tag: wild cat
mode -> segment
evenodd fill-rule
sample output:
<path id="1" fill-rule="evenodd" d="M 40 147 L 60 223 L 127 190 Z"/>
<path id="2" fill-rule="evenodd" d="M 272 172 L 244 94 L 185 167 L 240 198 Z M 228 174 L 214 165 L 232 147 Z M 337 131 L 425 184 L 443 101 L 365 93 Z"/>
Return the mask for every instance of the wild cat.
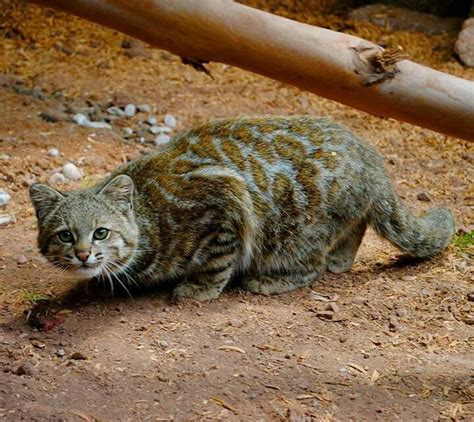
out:
<path id="1" fill-rule="evenodd" d="M 36 210 L 39 231 L 38 240 L 41 253 L 56 266 L 110 287 L 153 284 L 163 282 L 175 283 L 174 296 L 202 300 L 217 298 L 232 278 L 239 276 L 244 289 L 257 293 L 270 294 L 282 293 L 312 283 L 327 270 L 339 274 L 350 269 L 367 226 L 371 225 L 377 232 L 413 257 L 432 257 L 448 245 L 454 232 L 454 218 L 447 208 L 435 208 L 417 218 L 405 206 L 395 192 L 386 172 L 382 157 L 347 129 L 326 119 L 313 117 L 264 117 L 222 120 L 204 125 L 175 137 L 166 148 L 139 158 L 119 168 L 108 178 L 92 188 L 61 193 L 43 184 L 31 185 L 30 196 Z"/>

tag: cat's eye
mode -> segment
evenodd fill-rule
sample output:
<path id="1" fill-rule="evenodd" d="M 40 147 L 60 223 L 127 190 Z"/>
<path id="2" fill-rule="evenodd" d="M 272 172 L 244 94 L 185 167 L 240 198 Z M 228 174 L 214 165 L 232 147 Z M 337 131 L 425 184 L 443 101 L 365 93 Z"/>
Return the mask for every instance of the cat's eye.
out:
<path id="1" fill-rule="evenodd" d="M 72 233 L 69 231 L 66 230 L 59 232 L 57 235 L 60 241 L 64 243 L 73 243 L 74 241 L 74 237 Z"/>
<path id="2" fill-rule="evenodd" d="M 107 238 L 109 233 L 109 230 L 105 228 L 100 228 L 96 229 L 93 235 L 93 239 L 96 240 L 103 240 Z"/>

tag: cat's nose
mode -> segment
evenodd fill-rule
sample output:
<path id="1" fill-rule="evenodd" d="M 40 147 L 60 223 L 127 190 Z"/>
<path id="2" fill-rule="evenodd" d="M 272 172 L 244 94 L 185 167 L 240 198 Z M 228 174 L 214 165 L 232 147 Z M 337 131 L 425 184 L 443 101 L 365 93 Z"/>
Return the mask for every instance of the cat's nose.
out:
<path id="1" fill-rule="evenodd" d="M 76 252 L 76 255 L 78 259 L 82 262 L 86 262 L 88 259 L 90 255 L 90 252 L 86 251 L 82 251 L 80 252 Z"/>

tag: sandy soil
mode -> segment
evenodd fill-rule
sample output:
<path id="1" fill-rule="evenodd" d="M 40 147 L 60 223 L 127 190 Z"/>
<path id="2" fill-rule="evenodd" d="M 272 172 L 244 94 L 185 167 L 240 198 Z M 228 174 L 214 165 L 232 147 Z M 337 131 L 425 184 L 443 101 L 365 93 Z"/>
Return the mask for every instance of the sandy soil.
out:
<path id="1" fill-rule="evenodd" d="M 254 296 L 234 286 L 212 303 L 170 304 L 168 291 L 154 291 L 132 298 L 88 299 L 73 291 L 75 281 L 55 272 L 42 260 L 36 248 L 35 218 L 26 193 L 32 180 L 47 181 L 55 170 L 71 160 L 87 175 L 82 181 L 59 186 L 65 190 L 89 183 L 124 161 L 154 147 L 123 138 L 122 128 L 137 125 L 146 115 L 114 121 L 112 130 L 92 130 L 67 121 L 49 123 L 39 113 L 129 102 L 152 105 L 159 120 L 168 112 L 178 118 L 178 131 L 215 117 L 249 114 L 319 114 L 345 123 L 384 153 L 389 171 L 402 197 L 418 212 L 438 203 L 449 205 L 455 212 L 460 230 L 472 231 L 474 145 L 389 119 L 380 119 L 238 69 L 219 64 L 208 65 L 214 79 L 193 70 L 168 53 L 128 43 L 125 36 L 64 15 L 17 2 L 1 0 L 0 5 L 0 184 L 13 198 L 0 213 L 14 216 L 15 221 L 0 230 L 0 419 L 9 421 L 263 420 L 322 421 L 345 420 L 474 420 L 474 294 L 472 250 L 454 245 L 433 261 L 418 263 L 402 261 L 394 248 L 369 232 L 352 271 L 341 276 L 327 275 L 308 288 L 275 297 Z M 306 22 L 323 24 L 383 43 L 399 44 L 417 61 L 474 81 L 474 70 L 462 69 L 453 56 L 453 38 L 402 32 L 391 33 L 368 24 L 349 22 L 336 15 L 322 17 L 280 1 L 274 11 Z M 42 332 L 27 323 L 36 321 L 31 309 L 49 299 L 55 315 L 49 331 Z M 58 147 L 60 157 L 48 157 L 47 150 Z"/>

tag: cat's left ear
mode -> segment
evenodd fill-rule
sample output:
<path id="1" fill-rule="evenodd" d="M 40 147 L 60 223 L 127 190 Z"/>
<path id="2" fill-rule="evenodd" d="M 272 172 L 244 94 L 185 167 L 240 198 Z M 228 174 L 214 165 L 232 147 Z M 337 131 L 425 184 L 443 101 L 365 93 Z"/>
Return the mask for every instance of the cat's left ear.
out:
<path id="1" fill-rule="evenodd" d="M 35 209 L 38 220 L 42 220 L 49 212 L 56 202 L 65 197 L 61 193 L 50 187 L 46 185 L 38 183 L 35 183 L 31 185 L 29 192 L 31 201 Z"/>
<path id="2" fill-rule="evenodd" d="M 104 196 L 111 200 L 121 211 L 125 212 L 131 210 L 133 206 L 133 202 L 134 184 L 133 180 L 129 176 L 122 174 L 124 175 L 119 175 L 110 180 L 98 193 L 98 195 Z"/>

